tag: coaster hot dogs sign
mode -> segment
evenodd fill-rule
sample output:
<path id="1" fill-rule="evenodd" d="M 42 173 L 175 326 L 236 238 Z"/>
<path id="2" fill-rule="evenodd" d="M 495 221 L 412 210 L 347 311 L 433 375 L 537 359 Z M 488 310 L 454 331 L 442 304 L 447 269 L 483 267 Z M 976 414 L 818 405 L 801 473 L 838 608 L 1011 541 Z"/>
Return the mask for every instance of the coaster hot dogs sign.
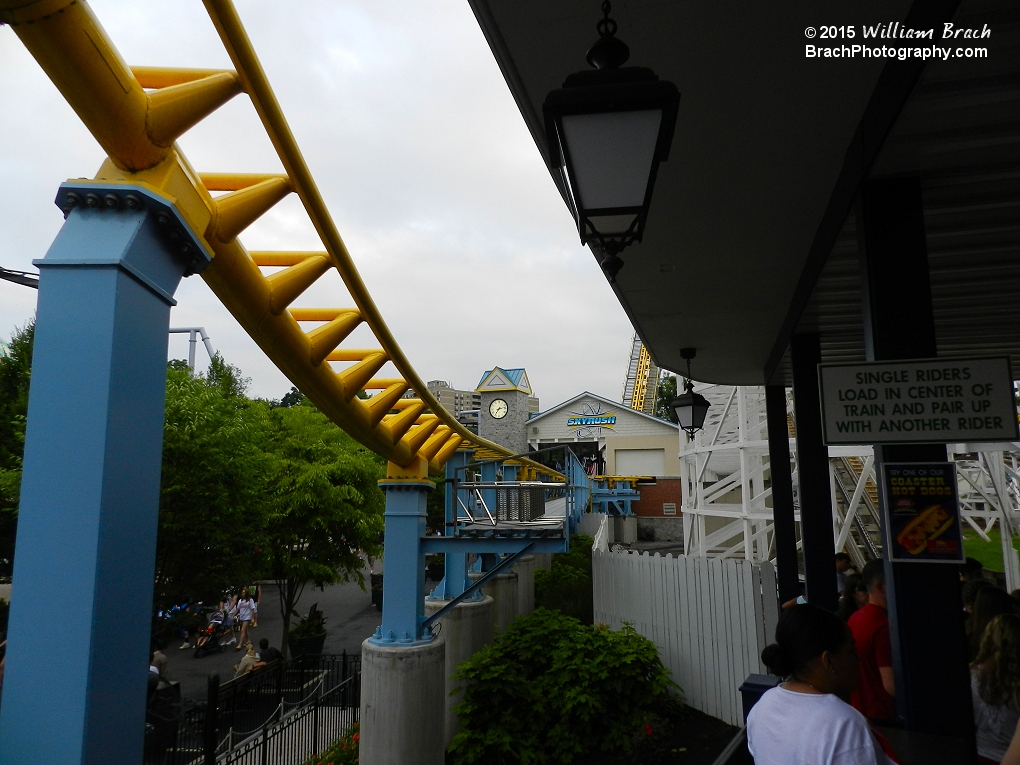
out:
<path id="1" fill-rule="evenodd" d="M 882 473 L 888 519 L 887 540 L 891 540 L 891 559 L 895 561 L 917 561 L 962 563 L 964 559 L 957 492 L 955 465 L 948 463 L 885 463 Z"/>
<path id="2" fill-rule="evenodd" d="M 827 444 L 937 443 L 1017 440 L 1017 412 L 1013 398 L 1012 376 L 1008 358 L 943 359 L 818 365 L 823 421 L 824 439 Z"/>

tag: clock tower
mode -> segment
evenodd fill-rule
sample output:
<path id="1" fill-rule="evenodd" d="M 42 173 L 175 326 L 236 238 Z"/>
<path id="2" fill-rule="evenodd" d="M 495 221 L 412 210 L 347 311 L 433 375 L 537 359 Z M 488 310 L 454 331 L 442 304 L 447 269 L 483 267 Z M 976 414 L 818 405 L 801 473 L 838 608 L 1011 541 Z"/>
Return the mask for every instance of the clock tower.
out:
<path id="1" fill-rule="evenodd" d="M 526 431 L 529 407 L 527 402 L 532 392 L 525 369 L 505 369 L 497 367 L 484 373 L 475 391 L 481 394 L 478 431 L 480 436 L 518 453 L 528 451 Z"/>

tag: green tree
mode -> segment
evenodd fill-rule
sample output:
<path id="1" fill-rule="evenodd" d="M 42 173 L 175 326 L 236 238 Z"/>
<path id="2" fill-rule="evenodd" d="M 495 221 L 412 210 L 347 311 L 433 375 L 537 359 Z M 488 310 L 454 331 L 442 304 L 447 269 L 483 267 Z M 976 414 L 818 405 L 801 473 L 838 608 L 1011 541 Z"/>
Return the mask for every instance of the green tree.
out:
<path id="1" fill-rule="evenodd" d="M 5 350 L 0 353 L 0 576 L 10 576 L 12 570 L 17 523 L 17 512 L 20 489 L 34 332 L 34 320 L 15 330 Z"/>
<path id="2" fill-rule="evenodd" d="M 215 602 L 226 587 L 250 582 L 257 576 L 259 560 L 255 554 L 264 520 L 260 507 L 266 457 L 258 445 L 269 427 L 268 404 L 248 400 L 243 394 L 246 381 L 217 354 L 207 376 L 194 375 L 182 361 L 170 362 L 168 371 L 155 588 L 155 604 L 157 608 L 195 599 Z"/>
<path id="3" fill-rule="evenodd" d="M 310 401 L 304 395 L 297 387 L 292 386 L 289 392 L 283 396 L 279 403 L 279 407 L 287 407 L 303 405 L 309 405 Z"/>
<path id="4" fill-rule="evenodd" d="M 671 406 L 673 400 L 677 399 L 677 376 L 667 373 L 660 378 L 657 389 L 655 409 L 654 415 L 658 418 L 677 424 L 678 420 L 675 410 Z"/>
<path id="5" fill-rule="evenodd" d="M 360 445 L 312 407 L 298 406 L 274 409 L 269 413 L 272 426 L 262 447 L 266 456 L 266 482 L 263 495 L 266 523 L 261 531 L 264 573 L 278 584 L 281 613 L 284 623 L 281 650 L 286 653 L 290 623 L 300 596 L 309 583 L 319 587 L 353 580 L 365 587 L 358 549 L 377 556 L 383 525 L 384 497 L 376 482 L 385 474 L 382 460 Z"/>
<path id="6" fill-rule="evenodd" d="M 17 525 L 17 518 L 18 502 L 20 491 L 21 471 L 12 469 L 0 468 L 0 577 L 8 577 L 12 574 Z"/>

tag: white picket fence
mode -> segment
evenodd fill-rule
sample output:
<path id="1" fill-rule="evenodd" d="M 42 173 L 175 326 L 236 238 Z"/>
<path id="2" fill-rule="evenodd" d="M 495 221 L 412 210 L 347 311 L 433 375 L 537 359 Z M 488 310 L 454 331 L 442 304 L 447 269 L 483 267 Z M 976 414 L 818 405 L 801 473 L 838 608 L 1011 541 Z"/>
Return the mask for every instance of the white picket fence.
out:
<path id="1" fill-rule="evenodd" d="M 688 705 L 734 725 L 743 725 L 739 687 L 749 674 L 767 672 L 760 660 L 761 649 L 773 640 L 778 613 L 775 573 L 772 564 L 737 560 L 593 550 L 594 620 L 618 630 L 625 621 L 656 644 L 662 661 L 684 693 Z"/>

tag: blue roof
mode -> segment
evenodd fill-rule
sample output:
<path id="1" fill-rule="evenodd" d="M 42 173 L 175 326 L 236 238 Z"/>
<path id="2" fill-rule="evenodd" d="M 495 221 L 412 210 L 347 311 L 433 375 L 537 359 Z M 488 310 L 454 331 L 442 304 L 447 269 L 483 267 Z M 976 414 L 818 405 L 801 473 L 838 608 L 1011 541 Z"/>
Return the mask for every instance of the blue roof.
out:
<path id="1" fill-rule="evenodd" d="M 518 387 L 526 369 L 521 368 L 508 369 L 504 368 L 496 367 L 493 369 L 499 369 L 506 377 L 511 384 Z M 494 370 L 491 369 L 484 372 L 476 386 L 477 389 L 485 380 Z"/>

